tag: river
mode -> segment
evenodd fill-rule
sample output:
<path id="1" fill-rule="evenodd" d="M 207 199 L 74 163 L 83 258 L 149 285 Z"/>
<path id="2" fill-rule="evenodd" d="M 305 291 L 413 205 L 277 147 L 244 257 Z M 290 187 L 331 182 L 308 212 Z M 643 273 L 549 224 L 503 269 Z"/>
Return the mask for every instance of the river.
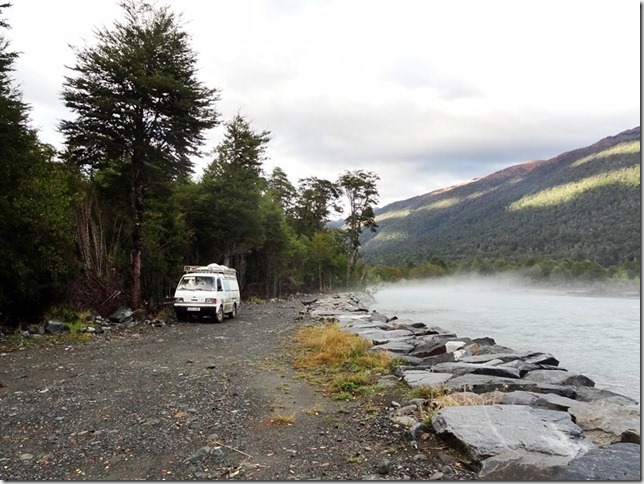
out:
<path id="1" fill-rule="evenodd" d="M 474 338 L 488 336 L 494 338 L 497 344 L 508 346 L 516 350 L 536 350 L 550 353 L 560 361 L 560 367 L 583 374 L 594 380 L 597 387 L 607 389 L 635 399 L 640 402 L 640 297 L 590 296 L 578 290 L 546 289 L 527 285 L 514 278 L 469 278 L 454 278 L 436 279 L 419 282 L 402 282 L 383 287 L 374 294 L 376 301 L 373 309 L 388 316 L 420 321 L 454 332 L 459 336 Z"/>

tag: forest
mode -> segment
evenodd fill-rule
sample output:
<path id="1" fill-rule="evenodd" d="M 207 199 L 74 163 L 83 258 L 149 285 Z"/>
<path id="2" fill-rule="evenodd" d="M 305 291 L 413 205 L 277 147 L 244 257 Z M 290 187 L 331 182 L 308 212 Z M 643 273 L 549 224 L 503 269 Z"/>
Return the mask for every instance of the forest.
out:
<path id="1" fill-rule="evenodd" d="M 226 121 L 218 112 L 219 90 L 205 86 L 197 79 L 196 60 L 186 33 L 171 10 L 132 0 L 122 3 L 125 19 L 96 32 L 96 45 L 75 50 L 76 62 L 62 87 L 62 100 L 75 116 L 61 121 L 58 127 L 66 143 L 61 151 L 39 140 L 37 132 L 30 124 L 29 109 L 11 75 L 18 55 L 3 37 L 0 52 L 0 164 L 4 175 L 0 180 L 0 324 L 14 326 L 65 310 L 90 310 L 105 314 L 121 305 L 152 310 L 172 295 L 185 265 L 225 264 L 236 269 L 244 297 L 270 298 L 303 291 L 325 291 L 352 285 L 365 276 L 358 255 L 362 231 L 375 229 L 373 206 L 378 202 L 375 172 L 346 170 L 336 181 L 309 176 L 294 186 L 280 167 L 266 174 L 263 168 L 271 132 L 256 129 L 240 114 Z M 222 125 L 225 132 L 201 178 L 195 180 L 193 158 L 201 154 L 205 130 Z M 329 228 L 328 221 L 342 216 L 343 228 Z M 11 28 L 4 21 L 0 28 Z"/>

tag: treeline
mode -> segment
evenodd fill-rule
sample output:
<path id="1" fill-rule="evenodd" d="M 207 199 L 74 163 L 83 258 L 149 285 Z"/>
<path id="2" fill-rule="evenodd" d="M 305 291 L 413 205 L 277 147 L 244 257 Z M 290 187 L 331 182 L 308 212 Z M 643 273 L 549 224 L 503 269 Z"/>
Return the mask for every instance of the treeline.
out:
<path id="1" fill-rule="evenodd" d="M 329 290 L 359 282 L 366 273 L 357 255 L 363 230 L 375 230 L 373 207 L 377 201 L 376 174 L 364 170 L 346 171 L 335 181 L 310 176 L 293 185 L 280 167 L 265 174 L 266 151 L 272 133 L 255 129 L 241 114 L 223 122 L 217 109 L 219 92 L 202 84 L 196 77 L 196 58 L 176 17 L 167 7 L 154 7 L 136 0 L 123 2 L 124 20 L 96 32 L 97 45 L 75 49 L 76 61 L 62 87 L 62 99 L 74 116 L 58 125 L 66 144 L 60 152 L 40 141 L 29 120 L 29 109 L 11 76 L 17 56 L 3 37 L 0 49 L 0 324 L 15 325 L 42 317 L 61 307 L 107 313 L 122 304 L 152 308 L 172 293 L 185 265 L 220 263 L 236 268 L 245 296 L 274 297 L 298 291 Z M 193 161 L 204 142 L 204 131 L 223 123 L 224 134 L 200 180 L 193 179 Z M 329 219 L 343 212 L 344 228 L 328 228 Z"/>
<path id="2" fill-rule="evenodd" d="M 432 257 L 430 261 L 423 263 L 408 263 L 402 266 L 378 265 L 368 267 L 368 277 L 371 283 L 394 282 L 407 279 L 428 279 L 463 274 L 493 275 L 507 273 L 514 273 L 522 276 L 528 280 L 558 284 L 559 285 L 585 283 L 608 283 L 620 285 L 629 288 L 638 288 L 640 284 L 640 262 L 636 261 L 605 267 L 592 260 L 549 259 L 530 257 L 512 260 L 506 259 L 490 259 L 477 257 L 447 262 L 438 257 Z"/>

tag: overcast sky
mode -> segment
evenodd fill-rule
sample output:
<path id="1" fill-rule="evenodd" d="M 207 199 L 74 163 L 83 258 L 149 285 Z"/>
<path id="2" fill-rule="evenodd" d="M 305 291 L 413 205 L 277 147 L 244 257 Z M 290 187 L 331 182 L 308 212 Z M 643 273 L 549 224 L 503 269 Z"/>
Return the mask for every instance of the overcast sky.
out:
<path id="1" fill-rule="evenodd" d="M 265 171 L 281 166 L 293 184 L 309 175 L 334 181 L 346 170 L 368 169 L 379 175 L 380 206 L 480 177 L 514 164 L 556 156 L 634 127 L 640 124 L 640 0 L 184 0 L 160 1 L 180 15 L 200 64 L 199 80 L 208 87 L 221 89 L 220 111 L 225 122 L 240 112 L 256 131 L 269 130 L 272 134 Z M 2 12 L 12 28 L 7 34 L 13 50 L 21 53 L 15 74 L 42 140 L 61 149 L 63 140 L 56 127 L 60 120 L 72 118 L 60 99 L 63 79 L 76 60 L 70 46 L 94 45 L 96 27 L 111 27 L 123 13 L 116 0 L 13 0 L 14 5 Z M 212 150 L 222 138 L 222 128 L 210 132 L 205 150 Z M 197 160 L 196 172 L 200 174 L 211 157 Z"/>

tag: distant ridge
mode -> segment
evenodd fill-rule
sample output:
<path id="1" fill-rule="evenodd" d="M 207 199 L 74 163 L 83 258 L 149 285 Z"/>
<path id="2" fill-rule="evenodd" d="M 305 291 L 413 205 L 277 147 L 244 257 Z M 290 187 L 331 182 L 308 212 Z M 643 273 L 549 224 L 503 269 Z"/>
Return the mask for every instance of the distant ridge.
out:
<path id="1" fill-rule="evenodd" d="M 394 265 L 425 262 L 434 257 L 452 261 L 474 258 L 517 260 L 527 257 L 553 259 L 590 260 L 606 267 L 640 260 L 641 233 L 640 210 L 640 126 L 603 139 L 592 145 L 563 153 L 551 159 L 517 164 L 473 181 L 395 202 L 376 210 L 378 232 L 365 234 L 361 253 L 367 262 Z"/>

